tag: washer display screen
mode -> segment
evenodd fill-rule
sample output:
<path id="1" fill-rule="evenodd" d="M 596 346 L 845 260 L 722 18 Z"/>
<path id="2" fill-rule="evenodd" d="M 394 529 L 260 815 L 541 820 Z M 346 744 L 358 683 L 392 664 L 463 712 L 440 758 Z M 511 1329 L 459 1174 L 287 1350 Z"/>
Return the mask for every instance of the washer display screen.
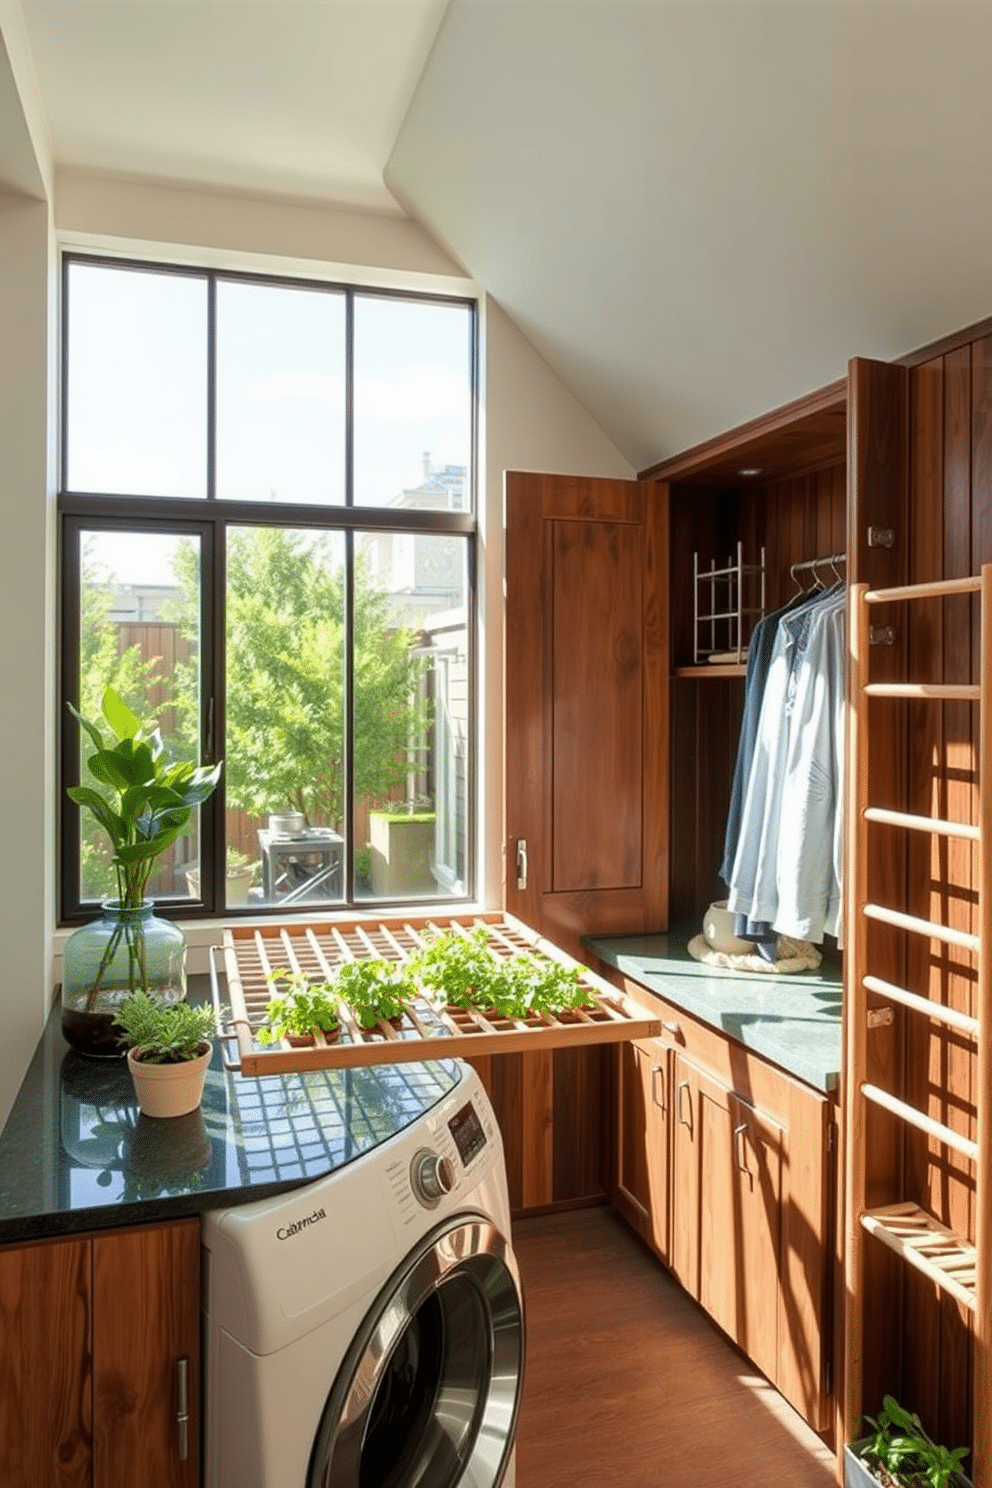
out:
<path id="1" fill-rule="evenodd" d="M 448 1124 L 464 1167 L 482 1150 L 486 1143 L 486 1138 L 479 1117 L 471 1101 L 464 1106 L 449 1120 Z"/>

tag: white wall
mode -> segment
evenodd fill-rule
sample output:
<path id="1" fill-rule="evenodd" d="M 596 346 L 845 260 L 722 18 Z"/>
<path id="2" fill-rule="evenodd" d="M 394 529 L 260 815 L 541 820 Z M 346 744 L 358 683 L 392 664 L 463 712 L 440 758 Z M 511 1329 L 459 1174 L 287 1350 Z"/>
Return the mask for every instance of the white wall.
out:
<path id="1" fill-rule="evenodd" d="M 54 261 L 48 203 L 6 194 L 0 197 L 0 505 L 3 517 L 0 553 L 0 810 L 3 850 L 0 854 L 0 996 L 4 1033 L 4 1057 L 0 1064 L 0 1120 L 5 1119 L 44 1023 L 51 991 L 51 947 L 54 922 L 54 494 L 49 455 L 52 425 L 49 416 L 52 332 L 50 264 Z"/>

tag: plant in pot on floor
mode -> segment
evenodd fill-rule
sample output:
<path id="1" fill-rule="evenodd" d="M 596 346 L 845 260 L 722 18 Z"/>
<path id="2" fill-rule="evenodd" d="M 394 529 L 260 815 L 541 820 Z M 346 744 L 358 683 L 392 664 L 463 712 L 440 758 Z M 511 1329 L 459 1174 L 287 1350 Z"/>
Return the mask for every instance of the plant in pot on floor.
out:
<path id="1" fill-rule="evenodd" d="M 117 1009 L 114 1021 L 128 1050 L 127 1059 L 140 1108 L 144 1115 L 161 1118 L 187 1115 L 199 1107 L 212 1051 L 213 1009 L 205 1004 L 196 1005 L 183 1001 L 166 1005 L 146 992 L 138 991 L 128 996 Z"/>
<path id="2" fill-rule="evenodd" d="M 79 807 L 90 812 L 109 837 L 119 896 L 104 901 L 101 919 L 80 927 L 68 937 L 63 950 L 62 1026 L 67 1041 L 84 1054 L 117 1055 L 121 1052 L 113 1018 L 124 998 L 141 989 L 165 1003 L 183 1000 L 186 991 L 185 938 L 178 926 L 158 917 L 145 893 L 156 859 L 174 842 L 189 820 L 192 809 L 207 800 L 217 784 L 222 764 L 206 767 L 169 759 L 157 726 L 145 727 L 110 686 L 102 699 L 102 714 L 113 736 L 108 742 L 98 725 L 69 707 L 95 748 L 87 761 L 91 776 L 107 793 L 86 785 L 68 787 L 68 795 Z"/>
<path id="3" fill-rule="evenodd" d="M 877 1418 L 866 1416 L 866 1420 L 873 1429 L 872 1435 L 847 1446 L 845 1453 L 845 1482 L 848 1488 L 876 1488 L 879 1483 L 885 1488 L 971 1488 L 960 1467 L 968 1452 L 964 1447 L 951 1449 L 933 1442 L 923 1428 L 919 1416 L 906 1410 L 890 1395 L 886 1395 Z"/>

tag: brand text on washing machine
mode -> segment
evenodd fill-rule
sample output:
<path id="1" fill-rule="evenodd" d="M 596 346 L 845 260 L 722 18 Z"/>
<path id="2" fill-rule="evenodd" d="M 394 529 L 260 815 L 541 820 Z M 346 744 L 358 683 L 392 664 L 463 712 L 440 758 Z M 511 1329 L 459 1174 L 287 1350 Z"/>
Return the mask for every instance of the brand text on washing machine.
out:
<path id="1" fill-rule="evenodd" d="M 276 1232 L 277 1238 L 281 1241 L 291 1238 L 304 1229 L 326 1219 L 326 1211 L 322 1208 L 314 1211 L 310 1214 L 292 1222 L 288 1226 L 280 1227 Z"/>

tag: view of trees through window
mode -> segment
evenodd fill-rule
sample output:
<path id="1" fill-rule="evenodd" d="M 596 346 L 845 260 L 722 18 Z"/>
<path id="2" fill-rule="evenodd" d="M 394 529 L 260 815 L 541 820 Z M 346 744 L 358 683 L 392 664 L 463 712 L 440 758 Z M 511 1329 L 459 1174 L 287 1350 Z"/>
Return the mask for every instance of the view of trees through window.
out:
<path id="1" fill-rule="evenodd" d="M 141 719 L 156 724 L 176 757 L 224 759 L 222 787 L 160 862 L 149 893 L 206 910 L 244 905 L 259 909 L 467 895 L 470 887 L 471 669 L 473 310 L 469 304 L 273 285 L 70 259 L 66 280 L 67 408 L 62 521 L 64 628 L 64 695 L 97 720 L 103 691 L 112 684 Z M 67 915 L 115 892 L 106 843 L 90 820 L 74 819 L 68 806 L 62 911 Z M 123 433 L 127 450 L 100 451 L 115 435 L 115 413 L 93 391 L 102 376 L 110 398 L 122 392 L 120 365 L 130 368 L 129 410 L 136 385 L 166 392 L 174 443 L 155 489 L 162 409 L 137 406 L 148 448 Z M 174 393 L 159 358 L 176 354 L 176 376 L 189 371 L 202 332 L 204 412 Z M 355 444 L 348 388 L 361 403 L 362 492 L 356 497 L 347 453 Z M 64 783 L 88 778 L 85 745 L 77 735 L 63 766 Z M 85 472 L 87 491 L 72 488 L 73 471 Z M 115 275 L 121 283 L 123 309 L 115 313 Z M 182 325 L 161 326 L 183 304 Z M 223 457 L 223 492 L 211 463 Z M 202 489 L 191 478 L 203 452 Z"/>

